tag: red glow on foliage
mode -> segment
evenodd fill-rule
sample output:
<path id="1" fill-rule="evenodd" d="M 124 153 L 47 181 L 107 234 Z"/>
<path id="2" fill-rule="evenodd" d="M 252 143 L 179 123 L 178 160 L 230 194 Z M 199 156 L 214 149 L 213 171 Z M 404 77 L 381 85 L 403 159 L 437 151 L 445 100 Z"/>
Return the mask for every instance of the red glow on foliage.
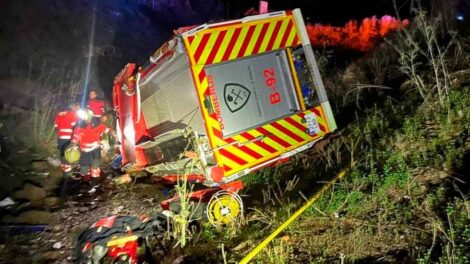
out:
<path id="1" fill-rule="evenodd" d="M 244 12 L 244 15 L 247 16 L 255 15 L 259 15 L 260 13 L 259 11 L 252 7 L 252 8 L 249 9 Z"/>
<path id="2" fill-rule="evenodd" d="M 390 16 L 384 16 L 379 19 L 375 16 L 363 19 L 359 26 L 356 20 L 351 20 L 342 27 L 336 27 L 328 25 L 314 24 L 316 25 L 307 25 L 307 31 L 313 47 L 341 47 L 361 51 L 365 51 L 369 50 L 383 38 L 392 31 L 405 27 L 409 24 L 409 20 L 406 19 L 402 21 L 399 20 Z"/>

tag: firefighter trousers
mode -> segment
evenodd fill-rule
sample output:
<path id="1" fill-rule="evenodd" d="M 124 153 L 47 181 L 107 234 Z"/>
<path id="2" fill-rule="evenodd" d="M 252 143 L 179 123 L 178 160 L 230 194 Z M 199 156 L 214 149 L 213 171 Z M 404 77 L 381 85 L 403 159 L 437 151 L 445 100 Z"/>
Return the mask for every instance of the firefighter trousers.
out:
<path id="1" fill-rule="evenodd" d="M 96 178 L 100 176 L 100 167 L 101 151 L 100 147 L 95 149 L 88 152 L 83 151 L 81 152 L 80 163 L 80 173 L 83 175 L 88 175 L 88 174 L 92 177 Z"/>
<path id="2" fill-rule="evenodd" d="M 65 159 L 65 152 L 66 148 L 70 145 L 71 141 L 70 139 L 58 139 L 58 148 L 60 153 L 60 157 L 62 162 L 66 162 Z"/>

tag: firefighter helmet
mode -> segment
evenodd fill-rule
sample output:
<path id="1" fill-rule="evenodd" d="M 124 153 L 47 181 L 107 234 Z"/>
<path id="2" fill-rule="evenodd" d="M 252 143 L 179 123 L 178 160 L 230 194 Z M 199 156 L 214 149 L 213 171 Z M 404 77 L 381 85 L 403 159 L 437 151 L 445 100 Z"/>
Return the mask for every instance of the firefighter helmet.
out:
<path id="1" fill-rule="evenodd" d="M 80 155 L 81 157 L 80 151 L 77 145 L 72 144 L 66 148 L 64 156 L 67 161 L 68 162 L 72 164 L 78 162 L 80 159 Z"/>
<path id="2" fill-rule="evenodd" d="M 87 123 L 91 122 L 92 119 L 94 115 L 93 111 L 87 108 L 83 109 L 79 109 L 77 112 L 77 114 L 79 118 Z"/>

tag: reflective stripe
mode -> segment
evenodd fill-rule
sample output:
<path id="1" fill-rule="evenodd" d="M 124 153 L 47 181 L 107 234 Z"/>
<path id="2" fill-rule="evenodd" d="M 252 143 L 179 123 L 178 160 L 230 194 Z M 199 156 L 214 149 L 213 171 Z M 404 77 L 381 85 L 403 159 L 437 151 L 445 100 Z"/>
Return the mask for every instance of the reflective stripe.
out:
<path id="1" fill-rule="evenodd" d="M 101 117 L 102 115 L 95 114 L 94 117 Z"/>
<path id="2" fill-rule="evenodd" d="M 72 171 L 72 166 L 69 164 L 61 164 L 61 168 L 63 172 L 68 172 Z"/>
<path id="3" fill-rule="evenodd" d="M 96 142 L 88 143 L 82 143 L 82 145 L 80 147 L 82 151 L 89 152 L 100 147 L 100 145 L 99 141 L 94 141 Z"/>
<path id="4" fill-rule="evenodd" d="M 98 148 L 100 147 L 98 146 L 96 147 L 82 148 L 80 149 L 85 152 L 89 152 Z"/>
<path id="5" fill-rule="evenodd" d="M 73 132 L 73 130 L 72 129 L 68 129 L 62 128 L 64 129 L 59 129 L 59 132 Z"/>
<path id="6" fill-rule="evenodd" d="M 100 177 L 100 170 L 99 168 L 95 169 L 91 168 L 91 177 L 95 178 Z"/>
<path id="7" fill-rule="evenodd" d="M 71 135 L 62 135 L 64 136 L 59 136 L 59 139 L 71 139 Z"/>

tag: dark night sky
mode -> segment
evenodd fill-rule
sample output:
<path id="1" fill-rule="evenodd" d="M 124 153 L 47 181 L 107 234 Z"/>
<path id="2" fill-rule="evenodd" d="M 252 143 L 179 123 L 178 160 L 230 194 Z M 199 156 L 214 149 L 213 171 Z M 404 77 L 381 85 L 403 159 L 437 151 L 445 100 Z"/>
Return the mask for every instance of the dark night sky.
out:
<path id="1" fill-rule="evenodd" d="M 109 87 L 116 73 L 128 62 L 146 63 L 149 55 L 159 47 L 178 27 L 196 25 L 215 20 L 241 18 L 249 8 L 258 9 L 259 0 L 26 0 L 22 1 L 0 0 L 0 55 L 4 63 L 0 65 L 0 77 L 5 76 L 35 73 L 40 74 L 42 64 L 47 62 L 50 68 L 55 68 L 69 72 L 64 65 L 64 61 L 69 63 L 67 67 L 83 69 L 84 51 L 87 49 L 93 2 L 98 4 L 98 12 L 97 33 L 93 44 L 99 48 L 112 48 L 115 52 L 101 52 L 97 58 L 96 75 L 102 87 Z M 389 15 L 395 16 L 394 1 L 402 5 L 414 0 L 268 0 L 270 11 L 289 10 L 300 7 L 307 22 L 329 24 L 342 27 L 347 21 L 354 19 L 359 21 L 366 17 Z M 470 0 L 421 0 L 422 3 L 459 1 L 466 2 Z M 409 7 L 402 7 L 401 18 L 408 18 Z M 31 70 L 29 64 L 35 66 Z M 156 5 L 150 7 L 148 3 Z"/>
<path id="2" fill-rule="evenodd" d="M 344 25 L 348 20 L 352 19 L 361 20 L 366 17 L 389 15 L 395 16 L 395 11 L 393 5 L 393 0 L 305 0 L 269 0 L 269 7 L 270 11 L 283 10 L 287 10 L 297 8 L 301 8 L 303 15 L 313 23 L 327 23 L 339 26 Z M 230 17 L 241 17 L 243 12 L 251 7 L 258 8 L 259 0 L 224 0 L 228 5 L 227 15 Z M 408 11 L 405 5 L 410 0 L 398 0 L 397 4 L 403 6 L 401 14 L 405 19 Z"/>

